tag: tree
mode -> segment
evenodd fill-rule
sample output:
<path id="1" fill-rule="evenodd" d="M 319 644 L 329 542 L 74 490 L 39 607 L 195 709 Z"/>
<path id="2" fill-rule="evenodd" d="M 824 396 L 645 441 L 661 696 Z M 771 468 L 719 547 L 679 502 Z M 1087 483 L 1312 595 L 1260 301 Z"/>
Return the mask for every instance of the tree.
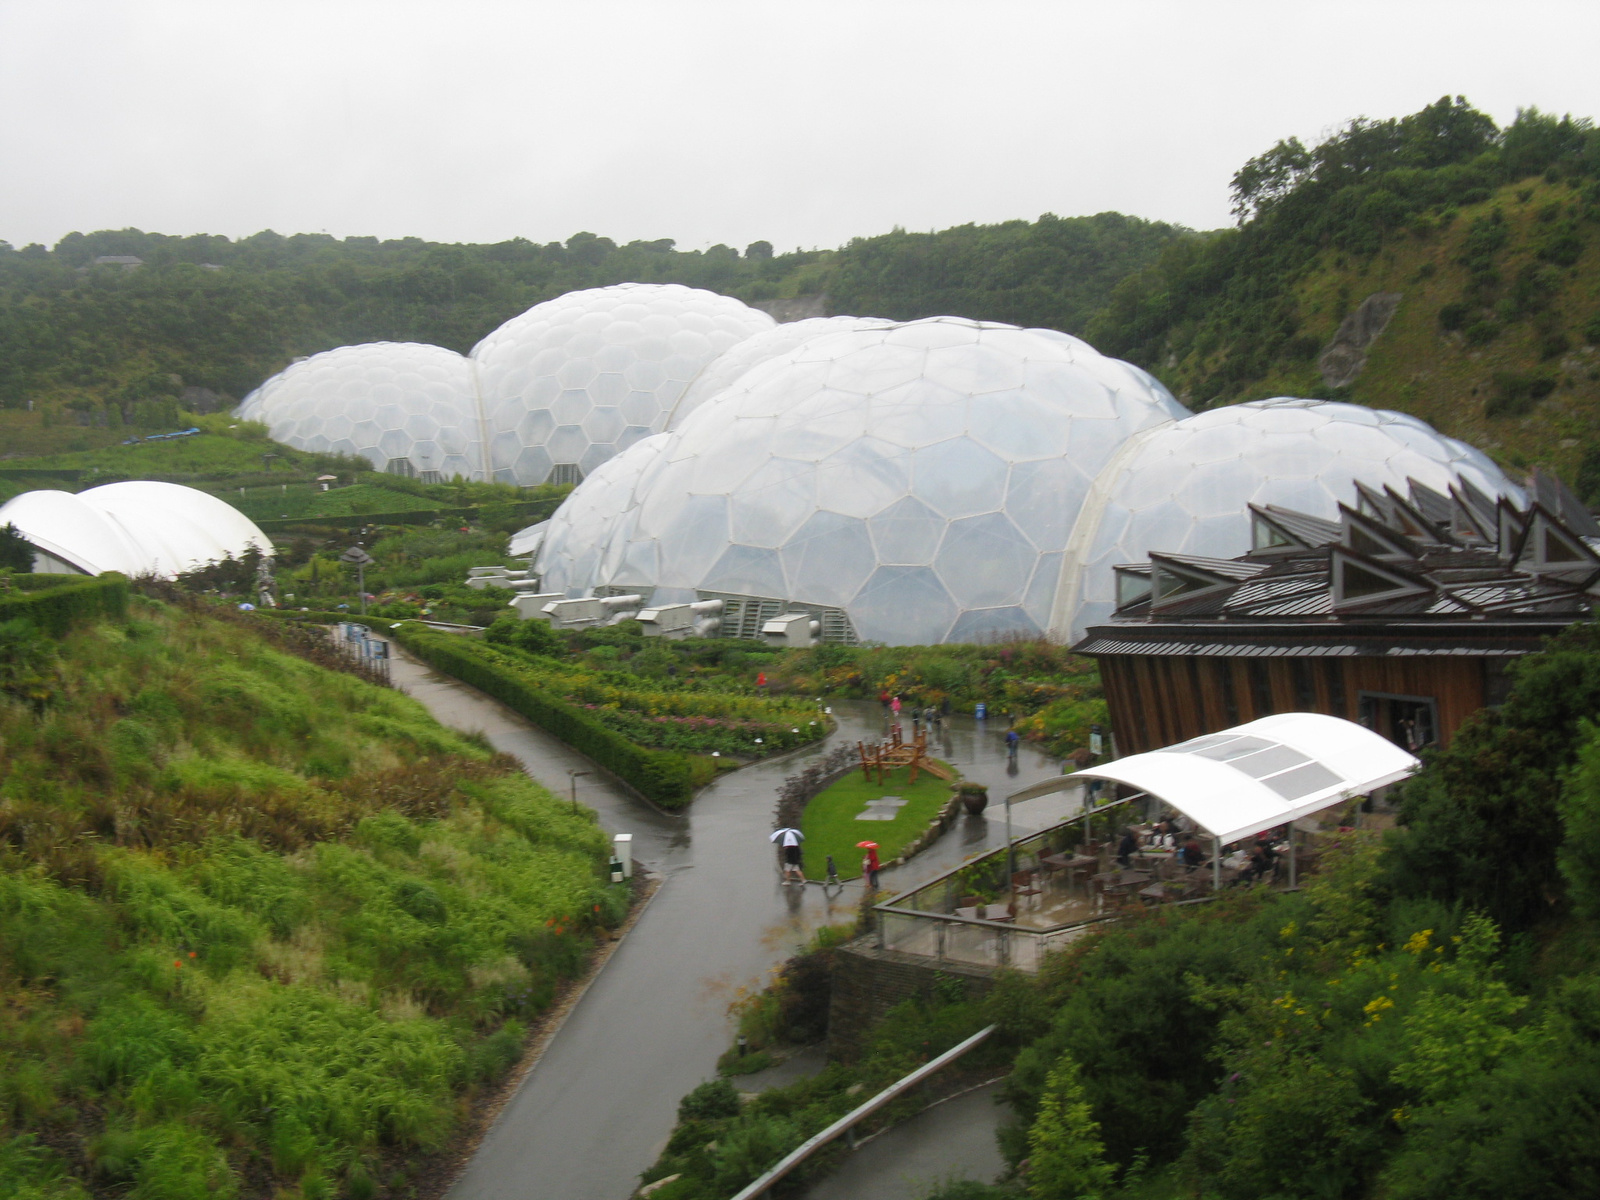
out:
<path id="1" fill-rule="evenodd" d="M 9 523 L 0 529 L 0 570 L 10 570 L 21 573 L 31 572 L 33 568 L 34 550 L 32 546 L 16 528 L 14 524 Z"/>
<path id="2" fill-rule="evenodd" d="M 1551 914 L 1557 881 L 1556 856 L 1563 837 L 1557 797 L 1584 740 L 1579 727 L 1600 710 L 1600 625 L 1585 623 L 1571 626 L 1549 642 L 1546 649 L 1517 663 L 1513 688 L 1502 708 L 1479 710 L 1457 732 L 1451 744 L 1401 789 L 1400 829 L 1393 838 L 1388 857 L 1388 882 L 1398 895 L 1423 895 L 1481 910 L 1508 932 L 1522 932 Z"/>
<path id="3" fill-rule="evenodd" d="M 1093 1118 L 1079 1076 L 1077 1064 L 1070 1056 L 1064 1054 L 1050 1073 L 1037 1118 L 1027 1134 L 1030 1149 L 1029 1190 L 1035 1200 L 1097 1200 L 1114 1186 L 1114 1170 L 1106 1160 L 1098 1123 Z"/>
<path id="4" fill-rule="evenodd" d="M 1288 195 L 1309 176 L 1312 165 L 1312 155 L 1296 137 L 1280 141 L 1268 151 L 1247 161 L 1233 177 L 1230 188 L 1233 198 L 1232 212 L 1242 224 L 1254 218 L 1274 202 Z"/>
<path id="5" fill-rule="evenodd" d="M 1558 859 L 1561 872 L 1566 882 L 1569 896 L 1577 913 L 1591 920 L 1600 919 L 1600 729 L 1585 721 L 1583 744 L 1576 763 L 1562 791 L 1560 806 L 1565 835 Z"/>

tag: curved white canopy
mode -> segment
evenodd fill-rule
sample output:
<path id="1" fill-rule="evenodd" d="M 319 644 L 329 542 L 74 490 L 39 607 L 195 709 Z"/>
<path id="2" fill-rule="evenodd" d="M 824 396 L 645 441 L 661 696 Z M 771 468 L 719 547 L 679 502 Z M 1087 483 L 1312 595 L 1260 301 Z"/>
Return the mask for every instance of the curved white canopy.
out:
<path id="1" fill-rule="evenodd" d="M 1403 779 L 1421 768 L 1420 761 L 1385 738 L 1353 722 L 1322 714 L 1297 712 L 1265 717 L 1221 732 L 1077 772 L 1071 778 L 1109 779 L 1158 797 L 1225 843 L 1237 841 Z"/>
<path id="2" fill-rule="evenodd" d="M 132 481 L 95 487 L 77 494 L 48 490 L 23 493 L 0 508 L 0 527 L 11 523 L 34 547 L 90 575 L 116 570 L 130 576 L 151 575 L 168 578 L 229 557 L 238 557 L 253 546 L 270 555 L 273 544 L 251 520 L 216 496 L 180 485 L 151 481 Z"/>

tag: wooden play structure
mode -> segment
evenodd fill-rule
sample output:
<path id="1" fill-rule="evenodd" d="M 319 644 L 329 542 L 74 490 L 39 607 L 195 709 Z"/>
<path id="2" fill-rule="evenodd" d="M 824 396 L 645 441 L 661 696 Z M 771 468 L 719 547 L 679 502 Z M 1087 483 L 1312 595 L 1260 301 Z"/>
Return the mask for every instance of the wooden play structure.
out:
<path id="1" fill-rule="evenodd" d="M 872 746 L 858 742 L 861 766 L 865 781 L 872 782 L 875 771 L 877 786 L 884 786 L 886 772 L 901 767 L 909 767 L 908 784 L 916 782 L 919 771 L 924 770 L 938 778 L 950 780 L 949 772 L 929 757 L 927 751 L 927 734 L 925 729 L 918 729 L 912 742 L 908 743 L 903 740 L 900 727 L 897 723 L 891 729 L 890 736 Z"/>

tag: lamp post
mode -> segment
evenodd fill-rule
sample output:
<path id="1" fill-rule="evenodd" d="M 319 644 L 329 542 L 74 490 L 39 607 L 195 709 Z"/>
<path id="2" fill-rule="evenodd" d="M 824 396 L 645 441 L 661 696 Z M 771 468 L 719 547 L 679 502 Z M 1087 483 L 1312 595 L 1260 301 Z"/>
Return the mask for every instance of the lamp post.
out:
<path id="1" fill-rule="evenodd" d="M 1007 847 L 1007 867 L 1008 879 L 1013 879 L 1016 872 L 1016 864 L 1011 822 L 1011 796 L 1008 792 L 1004 800 L 1005 818 L 1005 835 Z"/>
<path id="2" fill-rule="evenodd" d="M 360 602 L 360 611 L 365 616 L 367 609 L 367 604 L 364 580 L 364 574 L 365 566 L 374 562 L 371 556 L 361 547 L 357 545 L 349 548 L 339 557 L 342 562 L 356 566 L 358 574 L 358 591 Z"/>
<path id="3" fill-rule="evenodd" d="M 576 795 L 576 779 L 590 774 L 592 772 L 569 769 L 568 772 L 570 781 L 572 810 L 575 816 L 578 810 Z"/>

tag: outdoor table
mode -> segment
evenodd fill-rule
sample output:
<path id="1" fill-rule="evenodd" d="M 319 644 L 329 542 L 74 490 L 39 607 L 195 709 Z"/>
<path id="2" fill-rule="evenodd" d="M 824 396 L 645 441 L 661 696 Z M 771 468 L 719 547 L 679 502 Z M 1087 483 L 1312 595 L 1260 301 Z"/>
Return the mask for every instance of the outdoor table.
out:
<path id="1" fill-rule="evenodd" d="M 957 907 L 955 910 L 955 915 L 962 918 L 975 919 L 979 919 L 979 909 L 975 907 Z"/>
<path id="2" fill-rule="evenodd" d="M 1067 878 L 1069 887 L 1074 876 L 1087 868 L 1098 865 L 1098 859 L 1094 856 L 1081 854 L 1069 857 L 1063 853 L 1041 856 L 1040 863 L 1052 871 L 1061 871 Z"/>
<path id="3" fill-rule="evenodd" d="M 1168 897 L 1167 888 L 1163 883 L 1157 882 L 1139 890 L 1138 894 L 1141 898 L 1159 903 L 1165 902 Z"/>
<path id="4" fill-rule="evenodd" d="M 983 915 L 985 919 L 992 921 L 1010 921 L 1014 919 L 1007 905 L 991 904 L 984 907 Z"/>
<path id="5" fill-rule="evenodd" d="M 1106 889 L 1117 888 L 1126 888 L 1151 882 L 1153 877 L 1150 873 L 1131 869 L 1123 869 L 1104 873 L 1094 876 Z"/>

